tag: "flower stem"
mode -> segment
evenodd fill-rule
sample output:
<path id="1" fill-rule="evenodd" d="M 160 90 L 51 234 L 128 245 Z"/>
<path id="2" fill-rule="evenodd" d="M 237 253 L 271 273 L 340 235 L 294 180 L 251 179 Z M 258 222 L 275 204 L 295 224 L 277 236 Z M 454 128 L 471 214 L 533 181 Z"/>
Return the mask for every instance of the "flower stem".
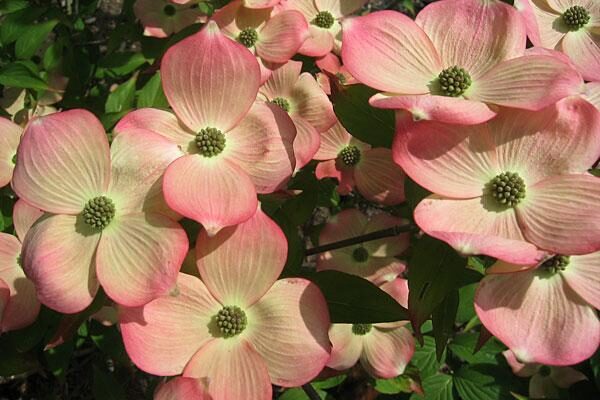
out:
<path id="1" fill-rule="evenodd" d="M 302 388 L 310 400 L 321 400 L 321 398 L 317 392 L 312 386 L 310 383 L 306 383 L 308 384 L 302 385 Z"/>
<path id="2" fill-rule="evenodd" d="M 321 246 L 314 247 L 306 250 L 305 254 L 308 256 L 358 244 L 365 242 L 376 240 L 388 237 L 396 236 L 402 233 L 410 232 L 416 230 L 415 226 L 411 224 L 407 224 L 405 225 L 399 225 L 389 228 L 373 232 L 363 235 L 331 243 Z"/>

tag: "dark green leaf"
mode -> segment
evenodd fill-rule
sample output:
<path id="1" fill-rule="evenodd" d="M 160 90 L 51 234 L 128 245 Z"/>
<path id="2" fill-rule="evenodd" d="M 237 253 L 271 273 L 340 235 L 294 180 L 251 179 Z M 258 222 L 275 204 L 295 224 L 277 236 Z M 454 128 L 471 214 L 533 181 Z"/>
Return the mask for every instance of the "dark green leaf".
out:
<path id="1" fill-rule="evenodd" d="M 412 364 L 419 368 L 421 378 L 424 379 L 437 373 L 445 359 L 445 352 L 439 361 L 437 360 L 436 355 L 435 340 L 429 336 L 423 336 L 424 342 L 423 346 L 416 345 L 415 352 L 411 361 Z"/>
<path id="2" fill-rule="evenodd" d="M 0 376 L 6 377 L 32 371 L 40 367 L 39 363 L 33 352 L 20 353 L 15 349 L 11 340 L 5 336 L 0 339 Z"/>
<path id="3" fill-rule="evenodd" d="M 449 339 L 454 335 L 454 327 L 459 301 L 458 291 L 456 290 L 447 294 L 442 303 L 435 308 L 432 315 L 433 333 L 436 344 L 436 356 L 439 361 L 442 356 Z"/>
<path id="4" fill-rule="evenodd" d="M 97 74 L 98 77 L 103 77 L 104 72 L 107 76 L 116 77 L 128 75 L 140 67 L 148 61 L 144 56 L 144 55 L 138 52 L 125 52 L 121 53 L 113 53 L 108 55 L 97 64 L 100 68 Z"/>
<path id="5" fill-rule="evenodd" d="M 39 17 L 46 11 L 46 7 L 32 7 L 30 6 L 16 11 L 5 17 L 0 25 L 0 41 L 5 45 L 15 41 L 26 33 L 33 25 L 35 20 Z"/>
<path id="6" fill-rule="evenodd" d="M 405 393 L 409 393 L 413 391 L 412 387 L 413 383 L 412 379 L 409 376 L 403 375 L 397 377 L 389 379 L 376 379 L 374 387 L 379 393 L 386 394 L 395 394 L 403 392 Z"/>
<path id="7" fill-rule="evenodd" d="M 168 108 L 169 106 L 168 102 L 163 92 L 160 74 L 158 71 L 146 84 L 139 92 L 137 103 L 138 108 L 150 107 L 157 108 Z"/>
<path id="8" fill-rule="evenodd" d="M 467 285 L 459 289 L 459 305 L 456 318 L 458 323 L 465 323 L 470 320 L 475 316 L 475 312 L 473 304 L 475 292 L 478 286 L 477 282 L 472 284 Z"/>
<path id="9" fill-rule="evenodd" d="M 73 352 L 75 348 L 75 344 L 73 340 L 69 340 L 59 346 L 49 349 L 44 352 L 44 357 L 48 368 L 52 373 L 52 374 L 61 379 L 65 377 Z"/>
<path id="10" fill-rule="evenodd" d="M 476 346 L 478 341 L 478 333 L 472 332 L 464 333 L 456 336 L 449 345 L 449 347 L 453 354 L 464 361 L 472 364 L 476 363 L 497 364 L 499 359 L 503 358 L 500 353 L 505 350 L 504 346 L 494 338 L 490 339 L 479 351 L 475 353 Z"/>
<path id="11" fill-rule="evenodd" d="M 286 390 L 277 400 L 311 400 L 302 388 L 292 388 Z M 316 389 L 316 391 L 322 400 L 327 399 L 327 392 L 322 390 Z"/>
<path id="12" fill-rule="evenodd" d="M 347 376 L 344 374 L 340 374 L 342 375 L 335 376 L 327 379 L 314 381 L 310 384 L 316 389 L 329 389 L 335 387 L 339 385 L 346 380 Z"/>
<path id="13" fill-rule="evenodd" d="M 15 55 L 20 59 L 27 59 L 31 58 L 46 39 L 50 33 L 52 31 L 59 21 L 55 19 L 43 22 L 29 25 L 27 30 L 26 30 L 17 38 L 15 46 Z"/>
<path id="14" fill-rule="evenodd" d="M 108 96 L 105 107 L 105 111 L 108 113 L 119 113 L 131 109 L 133 105 L 135 94 L 136 77 L 135 76 L 130 79 L 121 85 Z"/>
<path id="15" fill-rule="evenodd" d="M 333 270 L 326 270 L 315 274 L 309 277 L 322 291 L 328 304 L 332 323 L 377 323 L 407 320 L 408 316 L 406 310 L 388 294 L 369 281 L 360 277 Z"/>
<path id="16" fill-rule="evenodd" d="M 413 181 L 408 175 L 405 180 L 405 196 L 408 203 L 410 207 L 414 210 L 420 201 L 432 193 L 423 188 Z"/>
<path id="17" fill-rule="evenodd" d="M 441 374 L 433 375 L 425 379 L 422 383 L 422 387 L 425 397 L 418 394 L 413 394 L 410 398 L 410 400 L 453 400 L 453 381 L 451 375 Z"/>
<path id="18" fill-rule="evenodd" d="M 340 121 L 350 134 L 360 140 L 376 147 L 383 147 L 390 148 L 391 146 L 395 129 L 394 114 L 393 110 L 387 110 L 371 107 L 368 102 L 369 98 L 376 94 L 376 90 L 363 85 L 350 85 L 342 88 L 334 93 L 332 97 L 335 112 Z"/>
<path id="19" fill-rule="evenodd" d="M 37 75 L 23 63 L 12 63 L 0 70 L 0 84 L 8 87 L 25 88 L 43 90 L 49 89 L 47 83 Z"/>
<path id="20" fill-rule="evenodd" d="M 459 394 L 463 400 L 508 400 L 513 398 L 509 390 L 515 390 L 514 379 L 510 370 L 493 365 L 485 364 L 475 364 L 473 365 L 465 365 L 455 372 L 454 377 L 454 384 Z"/>
<path id="21" fill-rule="evenodd" d="M 115 378 L 113 375 L 101 369 L 97 366 L 94 366 L 93 371 L 93 379 L 92 392 L 95 399 L 110 400 L 126 400 L 126 395 L 125 391 L 119 382 Z"/>

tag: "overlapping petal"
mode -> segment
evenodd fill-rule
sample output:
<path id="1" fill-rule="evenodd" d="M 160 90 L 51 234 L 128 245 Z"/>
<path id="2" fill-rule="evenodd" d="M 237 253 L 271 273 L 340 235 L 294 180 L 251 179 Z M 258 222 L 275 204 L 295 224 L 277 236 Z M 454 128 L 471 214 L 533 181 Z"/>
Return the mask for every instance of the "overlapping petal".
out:
<path id="1" fill-rule="evenodd" d="M 600 269 L 600 252 L 597 252 L 579 256 L 571 256 L 569 264 L 565 270 L 561 273 L 568 285 L 580 296 L 597 309 L 600 309 L 600 275 L 598 272 Z"/>
<path id="2" fill-rule="evenodd" d="M 354 172 L 355 183 L 358 190 L 365 198 L 373 202 L 385 205 L 394 205 L 403 202 L 405 198 L 404 193 L 404 171 L 392 160 L 392 153 L 389 149 L 383 148 L 375 148 L 362 153 L 360 162 L 356 166 Z"/>
<path id="3" fill-rule="evenodd" d="M 365 335 L 363 343 L 363 351 L 360 358 L 361 364 L 370 375 L 383 378 L 393 378 L 403 373 L 414 352 L 415 346 L 414 340 L 410 331 L 403 327 L 388 329 L 390 328 L 380 328 L 374 327 L 369 334 Z"/>
<path id="4" fill-rule="evenodd" d="M 15 164 L 12 159 L 16 154 L 23 130 L 22 128 L 8 119 L 4 118 L 0 118 L 0 188 L 6 185 L 11 181 Z"/>
<path id="5" fill-rule="evenodd" d="M 204 384 L 200 380 L 193 378 L 177 377 L 159 386 L 154 396 L 154 400 L 184 400 L 188 399 L 201 400 L 211 400 L 210 396 L 208 395 Z"/>
<path id="6" fill-rule="evenodd" d="M 271 18 L 260 32 L 259 38 L 256 44 L 256 51 L 259 56 L 270 62 L 277 63 L 284 63 L 290 59 L 298 50 L 308 35 L 308 26 L 306 21 L 302 14 L 293 10 L 277 13 Z"/>
<path id="7" fill-rule="evenodd" d="M 343 370 L 348 369 L 355 365 L 359 360 L 363 350 L 363 341 L 361 337 L 352 333 L 352 324 L 333 324 L 329 330 L 329 334 L 332 344 L 332 350 L 331 357 L 327 363 L 328 367 L 338 370 Z"/>
<path id="8" fill-rule="evenodd" d="M 19 199 L 15 204 L 13 210 L 13 223 L 15 230 L 16 234 L 20 241 L 24 240 L 26 234 L 33 224 L 44 214 L 41 210 L 31 206 L 21 199 Z"/>
<path id="9" fill-rule="evenodd" d="M 562 49 L 571 59 L 586 80 L 596 81 L 600 80 L 600 32 L 593 33 L 586 29 L 580 29 L 579 31 L 566 33 L 561 42 Z"/>

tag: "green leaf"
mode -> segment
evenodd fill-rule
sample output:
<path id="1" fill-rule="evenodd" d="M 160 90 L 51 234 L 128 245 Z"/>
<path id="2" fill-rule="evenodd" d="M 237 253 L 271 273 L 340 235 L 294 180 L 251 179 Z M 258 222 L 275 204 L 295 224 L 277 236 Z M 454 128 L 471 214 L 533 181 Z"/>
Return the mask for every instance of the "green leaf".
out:
<path id="1" fill-rule="evenodd" d="M 395 130 L 394 113 L 392 110 L 379 109 L 370 106 L 368 102 L 369 98 L 379 92 L 364 85 L 351 85 L 343 88 L 333 93 L 332 100 L 335 112 L 340 121 L 350 134 L 360 140 L 376 147 L 383 147 L 390 148 Z"/>
<path id="2" fill-rule="evenodd" d="M 44 357 L 48 368 L 52 373 L 52 374 L 61 379 L 65 377 L 73 352 L 75 348 L 75 344 L 73 340 L 70 340 L 59 346 L 44 351 Z"/>
<path id="3" fill-rule="evenodd" d="M 16 41 L 15 48 L 15 54 L 18 59 L 27 59 L 31 58 L 46 39 L 50 33 L 59 22 L 56 18 L 42 23 L 31 24 L 19 37 Z"/>
<path id="4" fill-rule="evenodd" d="M 285 390 L 282 395 L 277 398 L 279 400 L 311 400 L 302 388 L 293 388 Z M 327 399 L 327 392 L 317 389 L 316 390 L 322 400 Z"/>
<path id="5" fill-rule="evenodd" d="M 298 226 L 303 225 L 312 215 L 313 211 L 317 204 L 318 198 L 318 192 L 315 190 L 304 190 L 300 194 L 285 202 L 282 207 L 281 212 L 285 213 L 289 218 L 292 224 Z"/>
<path id="6" fill-rule="evenodd" d="M 119 113 L 131 109 L 133 105 L 135 94 L 136 77 L 135 76 L 130 79 L 121 85 L 108 96 L 105 107 L 105 112 L 110 113 Z"/>
<path id="7" fill-rule="evenodd" d="M 0 84 L 9 87 L 23 88 L 28 89 L 47 90 L 48 86 L 44 80 L 42 79 L 23 63 L 12 63 L 0 70 Z"/>
<path id="8" fill-rule="evenodd" d="M 594 380 L 597 388 L 600 389 L 600 350 L 598 350 L 595 354 L 590 360 L 590 363 L 594 377 Z"/>
<path id="9" fill-rule="evenodd" d="M 113 375 L 105 371 L 94 365 L 93 370 L 93 379 L 92 392 L 95 399 L 110 400 L 126 400 L 126 394 L 123 388 Z"/>
<path id="10" fill-rule="evenodd" d="M 12 13 L 4 18 L 3 19 L 0 25 L 0 40 L 4 45 L 12 43 L 24 35 L 34 25 L 34 21 L 46 11 L 46 7 L 32 7 L 30 6 Z"/>
<path id="11" fill-rule="evenodd" d="M 492 338 L 486 342 L 484 346 L 476 353 L 474 353 L 478 340 L 479 333 L 470 332 L 468 333 L 464 333 L 456 336 L 449 345 L 449 347 L 453 354 L 463 361 L 473 364 L 477 363 L 498 364 L 498 360 L 504 358 L 500 353 L 505 350 L 504 346 L 494 338 Z"/>
<path id="12" fill-rule="evenodd" d="M 140 67 L 148 61 L 141 52 L 124 52 L 122 53 L 113 53 L 108 55 L 98 63 L 99 69 L 96 75 L 100 78 L 104 77 L 105 74 L 111 77 L 118 77 L 128 75 Z"/>
<path id="13" fill-rule="evenodd" d="M 335 387 L 339 385 L 346 380 L 347 376 L 348 375 L 342 374 L 333 377 L 321 380 L 311 382 L 311 385 L 316 389 L 329 389 Z"/>
<path id="14" fill-rule="evenodd" d="M 165 109 L 169 107 L 169 105 L 162 88 L 161 77 L 158 71 L 146 84 L 138 93 L 137 107 L 142 108 L 146 107 L 161 108 Z"/>
<path id="15" fill-rule="evenodd" d="M 413 391 L 412 387 L 413 381 L 409 376 L 405 375 L 401 375 L 395 378 L 387 379 L 376 379 L 374 387 L 379 393 L 386 394 L 397 394 L 402 392 L 409 393 Z"/>
<path id="16" fill-rule="evenodd" d="M 464 323 L 470 320 L 475 317 L 474 302 L 474 298 L 475 292 L 478 286 L 478 283 L 472 283 L 474 284 L 467 285 L 459 289 L 459 304 L 456 319 L 458 323 Z"/>
<path id="17" fill-rule="evenodd" d="M 369 281 L 360 277 L 333 270 L 326 270 L 314 274 L 308 277 L 322 290 L 328 304 L 332 323 L 377 323 L 407 320 L 408 316 L 406 310 L 395 300 L 391 296 Z"/>
<path id="18" fill-rule="evenodd" d="M 462 367 L 454 374 L 454 384 L 462 400 L 508 400 L 513 398 L 510 391 L 515 389 L 513 385 L 514 380 L 507 369 L 492 365 L 484 364 L 476 364 Z"/>
<path id="19" fill-rule="evenodd" d="M 28 0 L 2 0 L 0 3 L 0 16 L 12 13 L 26 8 L 30 6 Z"/>
<path id="20" fill-rule="evenodd" d="M 438 360 L 441 358 L 449 339 L 454 335 L 454 327 L 459 301 L 458 291 L 456 290 L 449 293 L 445 298 L 442 303 L 435 308 L 432 315 L 433 333 L 436 344 L 436 356 Z"/>
<path id="21" fill-rule="evenodd" d="M 409 283 L 409 312 L 414 330 L 418 338 L 421 336 L 420 327 L 429 317 L 437 306 L 442 303 L 447 294 L 460 286 L 464 279 L 466 259 L 458 255 L 456 251 L 445 243 L 424 235 L 417 243 L 409 263 L 410 267 L 408 279 Z"/>
<path id="22" fill-rule="evenodd" d="M 422 383 L 422 388 L 425 395 L 413 394 L 410 398 L 410 400 L 453 400 L 453 381 L 451 375 L 441 374 L 433 375 L 425 379 Z"/>
<path id="23" fill-rule="evenodd" d="M 429 336 L 423 336 L 424 341 L 423 346 L 417 345 L 411 363 L 419 368 L 421 378 L 424 379 L 436 374 L 445 360 L 445 352 L 439 360 L 436 357 L 436 353 L 435 340 Z"/>

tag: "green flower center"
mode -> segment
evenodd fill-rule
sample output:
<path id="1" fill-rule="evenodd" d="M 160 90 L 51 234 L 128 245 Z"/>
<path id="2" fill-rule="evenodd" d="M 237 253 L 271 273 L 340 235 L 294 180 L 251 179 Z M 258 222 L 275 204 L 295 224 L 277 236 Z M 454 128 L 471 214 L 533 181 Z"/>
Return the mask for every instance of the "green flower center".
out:
<path id="1" fill-rule="evenodd" d="M 224 150 L 226 142 L 225 137 L 221 131 L 215 128 L 209 128 L 211 127 L 202 129 L 195 137 L 195 142 L 200 154 L 206 157 L 211 157 L 215 156 L 219 154 Z"/>
<path id="2" fill-rule="evenodd" d="M 571 31 L 576 31 L 583 27 L 590 21 L 591 17 L 588 11 L 584 7 L 576 5 L 567 9 L 562 15 L 563 21 Z"/>
<path id="3" fill-rule="evenodd" d="M 526 190 L 526 186 L 524 181 L 517 173 L 509 172 L 503 172 L 491 180 L 489 184 L 491 194 L 497 202 L 499 204 L 504 206 L 513 207 L 520 203 L 525 198 Z"/>
<path id="4" fill-rule="evenodd" d="M 83 210 L 83 216 L 85 223 L 93 228 L 101 230 L 105 228 L 111 222 L 115 215 L 115 206 L 112 200 L 104 196 L 98 196 L 88 201 Z"/>
<path id="5" fill-rule="evenodd" d="M 553 274 L 564 271 L 570 262 L 570 256 L 557 255 L 545 261 L 540 267 L 542 269 Z"/>
<path id="6" fill-rule="evenodd" d="M 443 95 L 453 97 L 458 97 L 465 93 L 472 83 L 471 77 L 465 69 L 457 66 L 453 66 L 442 71 L 438 76 L 439 85 Z"/>
<path id="7" fill-rule="evenodd" d="M 176 11 L 176 9 L 174 5 L 168 4 L 163 9 L 164 14 L 168 16 L 172 16 L 175 15 Z"/>
<path id="8" fill-rule="evenodd" d="M 244 28 L 239 34 L 237 40 L 246 47 L 249 48 L 253 46 L 254 46 L 258 39 L 258 35 L 257 31 L 253 28 Z"/>
<path id="9" fill-rule="evenodd" d="M 17 257 L 16 261 L 17 263 L 20 267 L 23 267 L 22 261 L 23 263 L 22 254 L 21 252 Z"/>
<path id="10" fill-rule="evenodd" d="M 355 145 L 349 145 L 342 149 L 338 155 L 338 156 L 346 166 L 353 166 L 357 164 L 360 160 L 361 156 L 361 152 Z"/>
<path id="11" fill-rule="evenodd" d="M 363 247 L 358 247 L 353 251 L 352 255 L 353 259 L 358 262 L 366 262 L 369 256 L 368 251 Z"/>
<path id="12" fill-rule="evenodd" d="M 290 108 L 290 105 L 288 100 L 284 98 L 280 97 L 276 97 L 270 102 L 280 107 L 282 109 L 287 112 L 289 112 Z"/>
<path id="13" fill-rule="evenodd" d="M 245 312 L 237 306 L 224 306 L 217 314 L 215 318 L 219 329 L 225 338 L 229 338 L 237 335 L 244 331 L 247 325 L 247 318 Z"/>
<path id="14" fill-rule="evenodd" d="M 313 21 L 313 23 L 317 26 L 321 28 L 328 29 L 332 27 L 335 21 L 335 20 L 333 16 L 330 12 L 326 11 L 320 11 L 315 17 Z"/>
<path id="15" fill-rule="evenodd" d="M 364 335 L 370 332 L 372 328 L 372 324 L 353 324 L 352 327 L 352 332 L 356 335 Z"/>
<path id="16" fill-rule="evenodd" d="M 335 75 L 335 76 L 341 84 L 345 84 L 346 82 L 346 76 L 339 72 L 338 71 Z"/>
<path id="17" fill-rule="evenodd" d="M 548 366 L 543 365 L 543 366 L 540 367 L 538 371 L 541 376 L 544 377 L 550 376 L 551 372 L 551 368 Z"/>

